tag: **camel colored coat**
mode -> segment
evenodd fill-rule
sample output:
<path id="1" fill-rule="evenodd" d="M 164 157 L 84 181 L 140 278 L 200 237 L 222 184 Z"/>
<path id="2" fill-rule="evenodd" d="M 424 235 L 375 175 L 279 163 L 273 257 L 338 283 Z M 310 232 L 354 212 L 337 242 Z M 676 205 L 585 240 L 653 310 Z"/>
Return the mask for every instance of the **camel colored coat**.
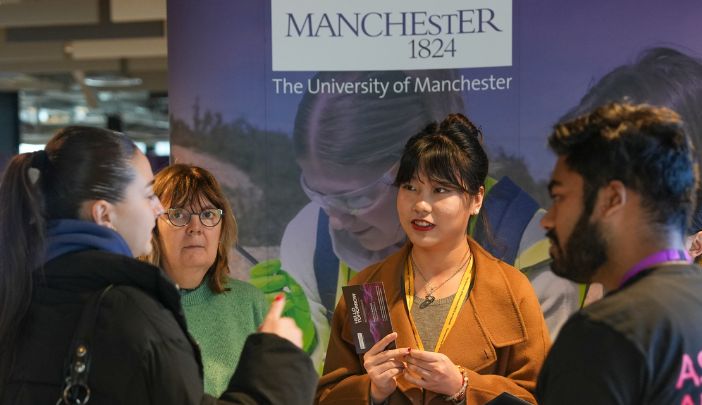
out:
<path id="1" fill-rule="evenodd" d="M 475 259 L 475 277 L 473 289 L 460 311 L 458 318 L 439 351 L 449 357 L 454 363 L 467 368 L 469 379 L 466 404 L 483 404 L 505 391 L 533 403 L 536 380 L 550 344 L 548 333 L 537 298 L 527 278 L 516 269 L 498 260 L 469 238 L 468 242 Z M 342 297 L 334 312 L 331 335 L 325 361 L 324 374 L 320 379 L 315 402 L 321 404 L 369 404 L 370 380 L 363 367 L 362 356 L 356 354 L 352 338 L 346 303 Z M 404 295 L 403 276 L 405 262 L 410 249 L 409 244 L 385 260 L 367 268 L 351 280 L 351 284 L 383 281 L 394 331 L 398 332 L 397 347 L 417 348 Z M 388 404 L 447 404 L 443 395 L 423 390 L 399 377 L 397 390 L 388 398 Z"/>

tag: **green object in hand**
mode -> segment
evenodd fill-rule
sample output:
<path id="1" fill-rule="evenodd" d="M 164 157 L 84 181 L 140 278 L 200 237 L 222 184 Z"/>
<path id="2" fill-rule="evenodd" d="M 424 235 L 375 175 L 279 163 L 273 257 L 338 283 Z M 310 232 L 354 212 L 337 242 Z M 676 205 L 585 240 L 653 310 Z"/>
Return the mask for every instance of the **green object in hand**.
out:
<path id="1" fill-rule="evenodd" d="M 251 268 L 249 282 L 262 291 L 265 295 L 269 303 L 281 292 L 285 293 L 286 297 L 286 304 L 282 315 L 292 318 L 303 332 L 303 349 L 308 353 L 312 353 L 317 344 L 317 340 L 316 331 L 312 320 L 310 308 L 306 295 L 297 281 L 281 268 L 281 263 L 279 259 L 270 259 L 259 263 Z"/>

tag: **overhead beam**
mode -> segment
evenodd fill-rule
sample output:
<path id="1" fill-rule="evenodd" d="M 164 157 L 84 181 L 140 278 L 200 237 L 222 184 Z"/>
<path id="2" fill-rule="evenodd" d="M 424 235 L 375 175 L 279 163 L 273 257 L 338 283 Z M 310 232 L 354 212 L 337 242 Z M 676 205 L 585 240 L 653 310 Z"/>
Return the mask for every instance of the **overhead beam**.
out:
<path id="1" fill-rule="evenodd" d="M 57 60 L 31 61 L 9 62 L 4 62 L 0 58 L 0 71 L 33 74 L 44 74 L 65 73 L 79 70 L 93 72 L 91 71 L 115 72 L 120 69 L 120 64 L 118 60 L 100 59 L 102 60 L 82 60 L 78 61 L 69 59 Z"/>
<path id="2" fill-rule="evenodd" d="M 167 57 L 167 43 L 166 38 L 137 38 L 135 39 L 119 39 L 97 40 L 89 40 L 73 41 L 67 46 L 66 50 L 75 60 L 84 59 L 125 58 L 142 57 Z"/>
<path id="3" fill-rule="evenodd" d="M 164 72 L 168 70 L 168 62 L 167 57 L 154 57 L 152 58 L 135 58 L 127 59 L 127 70 L 131 72 L 135 71 L 150 72 Z"/>
<path id="4" fill-rule="evenodd" d="M 89 24 L 99 22 L 99 0 L 41 0 L 37 1 L 29 1 L 14 3 L 0 4 L 0 28 L 5 27 L 21 27 L 62 25 L 79 24 Z"/>
<path id="5" fill-rule="evenodd" d="M 58 40 L 82 40 L 124 38 L 155 37 L 164 37 L 165 31 L 163 21 L 152 21 L 148 22 L 124 23 L 116 24 L 105 22 L 97 24 L 37 27 L 17 28 L 7 28 L 5 41 L 12 42 Z"/>
<path id="6" fill-rule="evenodd" d="M 60 60 L 66 57 L 64 50 L 65 44 L 60 41 L 53 41 L 49 42 L 23 43 L 0 43 L 0 63 L 44 60 Z"/>
<path id="7" fill-rule="evenodd" d="M 65 86 L 61 83 L 56 82 L 44 79 L 37 79 L 30 77 L 7 81 L 5 80 L 0 80 L 0 91 L 11 91 L 34 90 L 63 90 Z"/>
<path id="8" fill-rule="evenodd" d="M 111 20 L 114 22 L 129 22 L 155 20 L 166 20 L 166 0 L 110 0 L 110 7 Z"/>
<path id="9" fill-rule="evenodd" d="M 76 70 L 80 70 L 88 72 L 116 72 L 122 69 L 119 59 L 89 59 L 75 60 L 66 58 L 59 60 L 10 61 L 5 61 L 0 57 L 0 72 L 11 72 L 31 74 L 47 74 L 71 72 Z M 139 71 L 144 72 L 166 72 L 168 68 L 167 62 L 167 58 L 163 57 L 153 58 L 128 58 L 126 61 L 126 70 L 129 72 Z"/>

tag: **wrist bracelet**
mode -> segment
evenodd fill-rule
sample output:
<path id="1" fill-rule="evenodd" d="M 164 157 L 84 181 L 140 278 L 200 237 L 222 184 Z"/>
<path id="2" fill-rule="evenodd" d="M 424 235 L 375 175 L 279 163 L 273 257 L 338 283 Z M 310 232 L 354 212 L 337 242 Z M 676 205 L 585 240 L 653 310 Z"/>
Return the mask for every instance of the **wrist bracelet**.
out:
<path id="1" fill-rule="evenodd" d="M 468 374 L 464 367 L 457 365 L 463 379 L 463 383 L 459 391 L 454 394 L 450 396 L 446 396 L 443 398 L 447 401 L 452 402 L 457 404 L 462 402 L 465 398 L 468 385 Z"/>

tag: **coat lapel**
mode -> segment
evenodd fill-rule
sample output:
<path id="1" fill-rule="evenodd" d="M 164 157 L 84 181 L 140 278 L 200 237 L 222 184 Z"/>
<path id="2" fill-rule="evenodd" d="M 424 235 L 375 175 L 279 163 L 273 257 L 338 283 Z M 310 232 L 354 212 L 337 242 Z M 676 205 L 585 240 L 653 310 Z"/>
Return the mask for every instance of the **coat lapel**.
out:
<path id="1" fill-rule="evenodd" d="M 512 345 L 526 340 L 526 329 L 517 303 L 498 261 L 473 240 L 468 238 L 469 245 L 475 258 L 475 278 L 472 291 L 460 311 L 456 322 L 439 351 L 450 357 L 453 362 L 475 371 L 488 373 L 494 369 L 497 361 L 496 348 Z M 405 262 L 411 245 L 406 244 L 401 250 L 393 255 L 369 277 L 368 281 L 382 281 L 386 292 L 394 330 L 398 332 L 397 347 L 407 347 L 418 349 L 411 324 L 404 291 L 403 276 Z M 421 390 L 401 378 L 397 381 L 399 389 L 410 398 L 421 398 Z"/>

